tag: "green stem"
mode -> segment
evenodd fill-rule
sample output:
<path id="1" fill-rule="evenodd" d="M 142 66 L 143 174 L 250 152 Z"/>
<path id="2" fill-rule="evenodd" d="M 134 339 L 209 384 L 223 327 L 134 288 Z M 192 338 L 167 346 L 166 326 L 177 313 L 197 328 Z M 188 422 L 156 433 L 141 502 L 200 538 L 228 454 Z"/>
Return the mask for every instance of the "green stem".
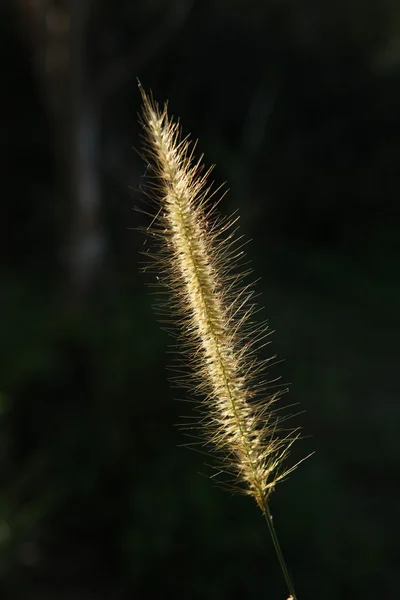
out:
<path id="1" fill-rule="evenodd" d="M 273 522 L 273 518 L 271 513 L 269 507 L 267 500 L 266 499 L 262 511 L 266 520 L 276 553 L 279 561 L 286 584 L 287 584 L 288 590 L 293 600 L 297 600 L 295 592 L 293 583 L 284 559 L 283 555 L 276 532 Z"/>

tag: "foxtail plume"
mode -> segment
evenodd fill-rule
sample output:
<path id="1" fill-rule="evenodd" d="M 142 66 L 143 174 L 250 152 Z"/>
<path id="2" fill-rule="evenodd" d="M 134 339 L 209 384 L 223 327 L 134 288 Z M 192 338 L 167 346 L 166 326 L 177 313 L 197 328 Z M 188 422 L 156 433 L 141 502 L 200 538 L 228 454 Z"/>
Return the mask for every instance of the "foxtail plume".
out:
<path id="1" fill-rule="evenodd" d="M 205 172 L 200 161 L 194 161 L 194 147 L 187 138 L 182 138 L 179 124 L 169 118 L 166 104 L 162 110 L 140 87 L 143 100 L 142 124 L 145 131 L 145 157 L 149 161 L 150 173 L 148 196 L 156 206 L 148 231 L 159 246 L 154 256 L 161 284 L 167 297 L 166 311 L 178 331 L 180 341 L 179 350 L 183 372 L 175 379 L 199 398 L 200 418 L 185 427 L 192 433 L 196 428 L 201 430 L 201 448 L 216 455 L 218 473 L 228 474 L 229 480 L 223 483 L 253 497 L 266 519 L 291 597 L 295 600 L 295 593 L 279 546 L 267 500 L 277 484 L 296 467 L 285 467 L 284 462 L 294 441 L 299 437 L 298 430 L 284 431 L 274 403 L 282 392 L 267 393 L 268 385 L 264 375 L 270 359 L 262 360 L 258 355 L 269 333 L 266 323 L 257 324 L 253 319 L 256 310 L 254 285 L 245 282 L 249 272 L 243 270 L 243 240 L 237 233 L 237 218 L 219 217 L 208 180 L 209 170 Z"/>

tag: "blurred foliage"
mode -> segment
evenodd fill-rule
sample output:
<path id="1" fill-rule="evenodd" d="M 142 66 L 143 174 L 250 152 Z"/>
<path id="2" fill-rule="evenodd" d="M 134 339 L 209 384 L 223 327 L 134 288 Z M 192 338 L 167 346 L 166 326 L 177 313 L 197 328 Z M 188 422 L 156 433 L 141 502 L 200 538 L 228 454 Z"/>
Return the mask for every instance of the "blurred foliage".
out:
<path id="1" fill-rule="evenodd" d="M 6 145 L 1 240 L 2 291 L 0 299 L 2 341 L 0 365 L 0 597 L 7 600 L 36 599 L 214 598 L 219 600 L 260 597 L 282 598 L 285 592 L 271 544 L 259 513 L 248 499 L 226 495 L 204 477 L 203 457 L 178 446 L 185 442 L 173 426 L 191 406 L 172 399 L 184 393 L 167 387 L 169 340 L 156 323 L 145 282 L 152 282 L 149 274 L 138 275 L 143 236 L 132 229 L 147 222 L 143 215 L 130 209 L 140 203 L 145 166 L 133 148 L 140 149 L 136 76 L 160 101 L 169 97 L 171 109 L 206 153 L 207 163 L 216 162 L 215 181 L 228 180 L 231 190 L 220 206 L 224 213 L 239 207 L 244 231 L 255 240 L 248 248 L 274 333 L 271 352 L 288 358 L 270 371 L 292 384 L 289 398 L 306 437 L 294 450 L 294 459 L 316 451 L 277 491 L 271 509 L 300 598 L 332 600 L 359 597 L 370 599 L 395 597 L 397 589 L 397 518 L 400 450 L 397 428 L 400 416 L 398 375 L 399 227 L 400 74 L 398 67 L 399 10 L 397 2 L 246 1 L 189 2 L 121 0 L 91 4 L 85 36 L 86 84 L 101 126 L 95 161 L 102 194 L 98 217 L 106 244 L 100 270 L 87 297 L 71 296 L 65 241 L 75 211 L 66 192 L 69 180 L 56 143 L 57 128 L 65 125 L 51 115 L 44 78 L 35 69 L 44 53 L 30 27 L 30 9 L 41 3 L 5 2 L 0 20 L 6 116 L 2 130 Z M 69 7 L 61 1 L 56 6 L 59 15 Z"/>

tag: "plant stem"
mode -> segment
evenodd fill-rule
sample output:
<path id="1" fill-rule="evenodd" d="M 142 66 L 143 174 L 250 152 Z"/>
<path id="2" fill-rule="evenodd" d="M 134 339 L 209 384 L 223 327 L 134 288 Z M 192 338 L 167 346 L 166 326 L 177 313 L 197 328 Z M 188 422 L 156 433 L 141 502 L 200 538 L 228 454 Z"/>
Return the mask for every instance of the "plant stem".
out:
<path id="1" fill-rule="evenodd" d="M 273 518 L 269 508 L 268 502 L 269 501 L 265 500 L 264 505 L 262 509 L 273 543 L 281 568 L 289 592 L 291 596 L 292 600 L 297 600 L 297 597 L 295 593 L 293 582 L 292 580 L 285 562 L 281 548 L 276 532 L 273 522 Z"/>

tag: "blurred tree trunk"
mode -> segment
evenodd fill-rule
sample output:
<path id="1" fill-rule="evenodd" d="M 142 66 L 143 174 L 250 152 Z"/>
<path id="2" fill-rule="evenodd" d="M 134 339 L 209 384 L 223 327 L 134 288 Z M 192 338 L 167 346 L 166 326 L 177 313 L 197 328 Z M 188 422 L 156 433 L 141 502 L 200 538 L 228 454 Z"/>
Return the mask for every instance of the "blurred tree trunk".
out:
<path id="1" fill-rule="evenodd" d="M 70 65 L 69 72 L 70 112 L 70 130 L 65 132 L 69 147 L 67 155 L 70 186 L 71 218 L 68 256 L 71 290 L 74 297 L 85 298 L 93 293 L 98 282 L 105 244 L 101 230 L 99 217 L 101 189 L 98 151 L 100 146 L 100 112 L 89 86 L 90 77 L 88 71 L 86 44 L 86 32 L 91 0 L 71 0 L 70 25 Z"/>
<path id="2" fill-rule="evenodd" d="M 98 283 L 105 245 L 99 217 L 101 192 L 99 156 L 100 122 L 99 109 L 91 92 L 89 68 L 86 49 L 87 26 L 91 0 L 19 0 L 20 15 L 30 38 L 34 52 L 34 66 L 53 125 L 55 147 L 59 168 L 60 186 L 64 209 L 59 213 L 64 215 L 61 256 L 67 273 L 67 301 L 84 302 L 90 299 Z"/>

